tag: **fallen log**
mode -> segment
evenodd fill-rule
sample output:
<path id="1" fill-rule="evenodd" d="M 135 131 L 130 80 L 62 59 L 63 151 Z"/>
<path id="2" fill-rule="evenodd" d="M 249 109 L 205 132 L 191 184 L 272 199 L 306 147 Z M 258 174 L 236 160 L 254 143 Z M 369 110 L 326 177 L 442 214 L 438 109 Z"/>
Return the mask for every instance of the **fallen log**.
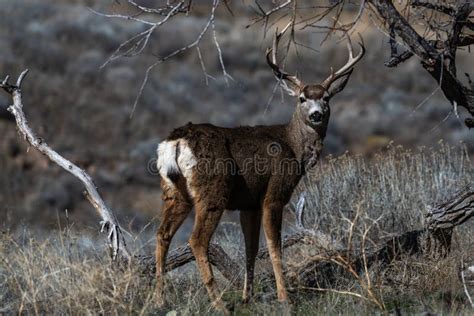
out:
<path id="1" fill-rule="evenodd" d="M 470 185 L 456 193 L 453 197 L 442 203 L 431 208 L 426 216 L 427 217 L 426 228 L 420 230 L 410 231 L 403 234 L 391 237 L 383 246 L 364 255 L 360 254 L 351 258 L 347 256 L 347 249 L 342 249 L 340 245 L 331 246 L 318 244 L 318 238 L 330 239 L 326 236 L 322 236 L 308 230 L 297 232 L 282 239 L 282 248 L 285 249 L 295 245 L 311 244 L 320 253 L 311 260 L 306 260 L 300 266 L 288 268 L 285 272 L 290 277 L 290 283 L 311 287 L 332 286 L 338 278 L 338 274 L 347 273 L 341 265 L 335 262 L 335 258 L 345 260 L 353 267 L 354 271 L 360 272 L 365 268 L 370 268 L 374 263 L 388 264 L 404 255 L 422 255 L 432 257 L 444 256 L 449 252 L 451 244 L 452 228 L 462 224 L 474 215 L 474 187 Z M 240 275 L 243 268 L 243 258 L 231 259 L 219 245 L 211 243 L 209 254 L 211 262 L 228 280 L 238 284 L 243 282 L 235 275 Z M 187 244 L 170 252 L 167 261 L 166 271 L 170 271 L 186 264 L 194 260 L 191 250 Z M 154 258 L 147 257 L 145 271 L 154 273 Z M 257 260 L 268 260 L 268 252 L 265 247 L 258 251 Z M 271 272 L 260 277 L 267 278 L 272 278 Z"/>
<path id="2" fill-rule="evenodd" d="M 237 264 L 233 259 L 229 257 L 222 247 L 215 243 L 210 243 L 209 248 L 209 259 L 211 264 L 217 268 L 226 279 L 239 285 L 240 285 L 240 273 L 242 270 L 242 265 Z M 179 247 L 170 251 L 168 255 L 165 270 L 168 272 L 183 266 L 195 260 L 194 256 L 188 243 L 187 243 Z M 141 267 L 141 271 L 143 275 L 151 276 L 155 274 L 156 270 L 155 258 L 152 256 L 137 256 L 138 263 Z"/>
<path id="3" fill-rule="evenodd" d="M 238 257 L 234 259 L 229 256 L 220 245 L 211 242 L 209 248 L 209 259 L 212 265 L 229 281 L 233 282 L 234 285 L 239 286 L 243 284 L 242 276 L 244 271 L 244 258 Z M 170 251 L 167 258 L 165 270 L 168 272 L 183 266 L 195 260 L 194 256 L 188 243 L 183 245 Z M 305 232 L 296 232 L 285 237 L 282 241 L 282 249 L 288 248 L 296 244 L 305 244 L 312 243 L 314 236 Z M 156 270 L 155 263 L 155 258 L 151 256 L 140 256 L 137 263 L 140 264 L 142 273 L 146 275 L 154 275 Z M 257 255 L 257 260 L 264 260 L 269 258 L 269 254 L 267 248 L 261 248 Z"/>
<path id="4" fill-rule="evenodd" d="M 356 273 L 360 273 L 376 264 L 386 265 L 406 255 L 416 256 L 421 255 L 428 258 L 440 258 L 445 256 L 450 252 L 452 233 L 453 229 L 469 220 L 474 214 L 474 185 L 471 184 L 459 191 L 446 201 L 431 208 L 426 216 L 427 221 L 423 229 L 411 231 L 392 237 L 377 249 L 367 253 L 360 253 L 352 258 L 346 255 L 347 251 L 328 251 L 323 249 L 320 255 L 315 256 L 312 260 L 307 260 L 299 266 L 287 271 L 293 284 L 301 286 L 320 288 L 333 286 L 339 274 L 347 274 L 347 268 L 353 269 Z M 348 266 L 341 266 L 344 261 Z"/>

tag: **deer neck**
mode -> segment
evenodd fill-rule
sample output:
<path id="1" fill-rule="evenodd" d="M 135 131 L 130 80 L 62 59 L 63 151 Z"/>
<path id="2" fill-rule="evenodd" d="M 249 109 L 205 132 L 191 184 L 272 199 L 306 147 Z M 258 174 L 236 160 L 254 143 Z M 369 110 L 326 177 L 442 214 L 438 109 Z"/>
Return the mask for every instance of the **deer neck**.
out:
<path id="1" fill-rule="evenodd" d="M 286 131 L 289 145 L 292 148 L 297 160 L 300 162 L 305 172 L 313 167 L 317 162 L 323 146 L 323 142 L 326 132 L 326 128 L 327 124 L 316 130 L 307 125 L 304 118 L 298 110 L 296 110 L 291 120 L 286 127 Z"/>

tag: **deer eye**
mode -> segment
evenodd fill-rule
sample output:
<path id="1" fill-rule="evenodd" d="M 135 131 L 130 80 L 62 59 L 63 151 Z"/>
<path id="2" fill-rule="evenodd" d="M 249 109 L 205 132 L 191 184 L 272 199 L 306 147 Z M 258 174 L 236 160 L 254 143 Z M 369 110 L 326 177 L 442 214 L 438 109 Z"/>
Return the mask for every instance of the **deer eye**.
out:
<path id="1" fill-rule="evenodd" d="M 302 103 L 306 102 L 306 98 L 302 96 L 300 96 L 299 99 L 300 103 Z"/>
<path id="2" fill-rule="evenodd" d="M 327 103 L 328 101 L 329 103 L 330 97 L 329 95 L 324 95 L 326 96 L 323 96 L 322 100 Z"/>

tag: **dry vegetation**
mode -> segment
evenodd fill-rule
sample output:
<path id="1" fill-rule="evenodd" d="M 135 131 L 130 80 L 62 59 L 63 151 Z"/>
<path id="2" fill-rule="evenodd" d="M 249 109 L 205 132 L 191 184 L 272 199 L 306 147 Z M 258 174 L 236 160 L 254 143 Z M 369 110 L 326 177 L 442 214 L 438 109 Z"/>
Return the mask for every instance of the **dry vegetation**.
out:
<path id="1" fill-rule="evenodd" d="M 103 248 L 73 230 L 74 223 L 67 223 L 59 231 L 41 240 L 26 232 L 18 233 L 4 232 L 0 239 L 0 311 L 7 312 L 92 314 L 125 313 L 139 314 L 175 310 L 180 314 L 213 313 L 193 263 L 171 272 L 167 289 L 169 304 L 165 310 L 157 310 L 153 305 L 153 292 L 152 279 L 135 266 L 118 268 L 109 261 Z M 435 149 L 404 150 L 400 148 L 392 148 L 371 160 L 346 155 L 341 157 L 326 160 L 300 185 L 300 192 L 306 191 L 305 227 L 329 234 L 335 241 L 346 246 L 365 244 L 365 249 L 369 250 L 381 244 L 388 235 L 422 227 L 424 214 L 428 206 L 448 196 L 458 188 L 473 181 L 474 169 L 465 148 L 453 148 L 442 144 Z M 288 307 L 279 306 L 274 299 L 273 281 L 263 278 L 271 269 L 266 261 L 257 261 L 257 295 L 250 305 L 240 305 L 240 290 L 223 279 L 219 278 L 224 297 L 237 314 L 280 313 L 286 310 L 298 314 L 318 313 L 324 314 L 374 313 L 382 308 L 394 312 L 418 313 L 428 311 L 451 314 L 467 314 L 471 312 L 458 275 L 461 262 L 474 262 L 474 234 L 472 220 L 455 229 L 452 252 L 444 258 L 407 257 L 392 263 L 387 267 L 373 266 L 367 272 L 356 276 L 348 274 L 340 278 L 330 290 L 304 287 L 288 273 L 293 304 Z M 221 234 L 222 247 L 235 258 L 243 255 L 242 242 L 239 228 L 229 222 L 221 224 L 217 234 Z M 297 245 L 286 250 L 285 259 L 288 271 L 293 271 L 304 262 L 319 254 L 315 247 Z M 142 252 L 152 251 L 144 242 L 136 241 L 137 248 Z M 294 230 L 292 217 L 288 215 L 287 231 Z M 318 282 L 321 287 L 326 283 L 322 277 Z M 361 237 L 370 228 L 366 238 Z M 350 223 L 355 223 L 351 231 Z"/>
<path id="2" fill-rule="evenodd" d="M 215 78 L 206 85 L 197 55 L 190 52 L 176 57 L 152 72 L 133 119 L 129 115 L 145 69 L 157 54 L 166 54 L 192 40 L 205 22 L 205 14 L 191 16 L 156 33 L 144 54 L 138 58 L 120 59 L 100 70 L 100 66 L 122 41 L 141 30 L 141 25 L 106 19 L 87 10 L 85 3 L 98 11 L 114 10 L 115 1 L 0 0 L 0 73 L 14 76 L 27 67 L 31 69 L 30 83 L 25 88 L 25 108 L 32 127 L 58 151 L 88 171 L 119 218 L 139 238 L 128 243 L 137 254 L 152 254 L 160 199 L 159 178 L 147 171 L 147 165 L 155 157 L 156 145 L 172 128 L 191 121 L 227 126 L 281 123 L 289 119 L 292 99 L 280 100 L 278 94 L 267 104 L 274 91 L 275 81 L 263 58 L 267 41 L 259 28 L 243 29 L 253 12 L 243 2 L 238 5 L 239 15 L 232 17 L 223 9 L 216 27 L 227 70 L 235 80 L 225 85 L 213 42 L 208 39 L 201 46 L 207 69 Z M 366 58 L 357 69 L 343 95 L 334 100 L 325 153 L 338 156 L 325 158 L 301 183 L 286 213 L 286 233 L 297 231 L 293 212 L 301 193 L 306 195 L 304 227 L 330 237 L 326 242 L 342 245 L 351 257 L 375 249 L 391 236 L 423 227 L 427 207 L 443 200 L 474 179 L 472 134 L 454 114 L 447 118 L 450 106 L 430 77 L 414 58 L 390 72 L 382 64 L 388 57 L 387 37 L 381 32 L 369 27 L 363 33 L 368 50 Z M 11 122 L 1 119 L 0 124 L 0 188 L 0 230 L 0 313 L 57 314 L 162 314 L 173 310 L 181 314 L 214 313 L 193 262 L 170 273 L 167 287 L 168 307 L 160 311 L 153 306 L 153 278 L 134 265 L 118 268 L 109 260 L 101 238 L 97 236 L 97 222 L 75 179 L 55 167 L 33 150 L 28 151 Z M 474 227 L 472 220 L 455 229 L 451 253 L 445 257 L 429 258 L 406 256 L 384 267 L 375 264 L 366 271 L 344 274 L 335 281 L 330 275 L 301 270 L 307 262 L 328 255 L 311 244 L 293 246 L 285 250 L 286 273 L 291 287 L 292 306 L 281 306 L 276 303 L 270 264 L 263 260 L 257 261 L 256 296 L 250 305 L 240 304 L 240 289 L 219 275 L 219 284 L 225 299 L 237 314 L 280 314 L 288 311 L 297 314 L 368 314 L 382 311 L 410 313 L 472 314 L 459 277 L 461 263 L 474 264 Z M 324 35 L 308 31 L 299 33 L 301 42 L 320 49 L 318 53 L 303 48 L 289 57 L 288 66 L 310 74 L 307 79 L 326 77 L 330 65 L 338 65 L 344 57 L 337 53 L 345 48 L 328 42 L 323 48 L 318 46 Z M 243 239 L 231 213 L 218 229 L 220 244 L 243 267 Z M 459 68 L 468 73 L 474 69 L 469 51 L 459 52 Z M 173 244 L 182 243 L 190 226 L 189 220 Z M 0 116 L 10 101 L 5 95 L 0 95 Z M 301 280 L 302 275 L 316 279 L 311 286 Z M 441 137 L 447 141 L 431 148 L 418 148 L 422 145 L 433 146 Z M 403 149 L 388 143 L 392 140 L 411 149 Z M 455 148 L 460 140 L 467 144 Z M 346 149 L 351 153 L 340 156 Z"/>

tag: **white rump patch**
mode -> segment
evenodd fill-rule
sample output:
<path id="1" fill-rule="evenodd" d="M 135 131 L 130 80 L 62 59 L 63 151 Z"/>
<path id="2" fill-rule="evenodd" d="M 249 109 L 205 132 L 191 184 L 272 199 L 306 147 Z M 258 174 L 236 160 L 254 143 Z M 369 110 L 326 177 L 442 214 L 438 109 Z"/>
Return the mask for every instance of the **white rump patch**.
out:
<path id="1" fill-rule="evenodd" d="M 190 180 L 192 175 L 192 168 L 197 165 L 197 161 L 187 142 L 183 139 L 179 140 L 179 155 L 177 161 L 179 167 L 184 177 L 188 180 Z"/>
<path id="2" fill-rule="evenodd" d="M 182 139 L 177 139 L 172 141 L 164 141 L 159 144 L 157 151 L 158 158 L 157 161 L 157 166 L 160 176 L 172 186 L 172 182 L 169 176 L 171 174 L 182 174 L 188 181 L 192 175 L 192 169 L 197 163 L 196 158 L 192 152 L 186 140 Z"/>
<path id="3" fill-rule="evenodd" d="M 168 175 L 173 173 L 178 174 L 180 173 L 179 168 L 177 164 L 176 153 L 176 149 L 177 141 L 164 141 L 159 144 L 157 151 L 157 166 L 159 173 L 162 178 L 168 180 L 170 183 L 171 181 L 168 176 Z"/>

